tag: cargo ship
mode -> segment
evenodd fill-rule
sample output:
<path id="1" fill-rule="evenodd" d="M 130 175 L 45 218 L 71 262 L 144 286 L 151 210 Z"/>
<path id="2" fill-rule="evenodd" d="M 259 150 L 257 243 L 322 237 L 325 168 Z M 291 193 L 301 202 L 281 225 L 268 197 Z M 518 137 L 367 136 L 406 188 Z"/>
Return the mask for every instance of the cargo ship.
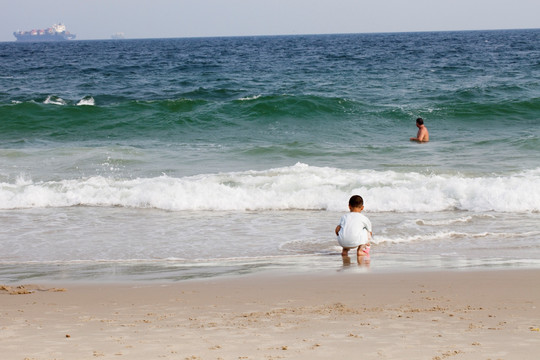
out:
<path id="1" fill-rule="evenodd" d="M 33 30 L 27 31 L 17 31 L 13 33 L 17 40 L 17 41 L 28 42 L 55 41 L 64 41 L 71 40 L 75 39 L 76 35 L 71 33 L 67 31 L 65 25 L 61 24 L 55 24 L 51 27 L 46 29 Z"/>
<path id="2" fill-rule="evenodd" d="M 118 32 L 116 33 L 112 35 L 111 34 L 111 39 L 119 40 L 120 39 L 125 39 L 125 34 L 122 32 Z"/>

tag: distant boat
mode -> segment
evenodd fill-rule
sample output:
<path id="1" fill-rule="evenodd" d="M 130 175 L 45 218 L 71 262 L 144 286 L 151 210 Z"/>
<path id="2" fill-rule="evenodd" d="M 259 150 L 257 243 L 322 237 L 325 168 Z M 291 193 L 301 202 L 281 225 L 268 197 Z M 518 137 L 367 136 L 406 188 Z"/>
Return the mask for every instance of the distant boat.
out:
<path id="1" fill-rule="evenodd" d="M 111 36 L 112 39 L 125 39 L 125 34 L 122 32 L 118 32 L 112 35 Z"/>
<path id="2" fill-rule="evenodd" d="M 71 33 L 67 31 L 65 25 L 58 23 L 60 24 L 55 24 L 51 27 L 46 29 L 33 30 L 27 31 L 17 31 L 13 33 L 17 40 L 23 42 L 31 42 L 54 41 L 64 41 L 71 40 L 75 39 L 76 35 Z"/>

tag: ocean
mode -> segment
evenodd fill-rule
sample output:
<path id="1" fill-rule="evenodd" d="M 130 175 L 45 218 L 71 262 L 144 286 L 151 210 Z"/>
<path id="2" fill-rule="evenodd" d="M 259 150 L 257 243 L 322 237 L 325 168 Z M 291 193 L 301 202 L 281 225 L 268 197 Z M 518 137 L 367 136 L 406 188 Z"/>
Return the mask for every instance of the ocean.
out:
<path id="1" fill-rule="evenodd" d="M 359 272 L 539 268 L 540 260 L 540 30 L 368 34 L 81 41 L 57 43 L 0 43 L 0 283 L 57 282 L 175 281 L 247 274 L 264 271 L 309 272 Z M 334 232 L 352 194 L 362 195 L 373 229 L 372 259 L 369 267 L 343 263 Z M 415 118 L 423 117 L 432 141 L 422 144 L 409 141 L 416 133 Z"/>

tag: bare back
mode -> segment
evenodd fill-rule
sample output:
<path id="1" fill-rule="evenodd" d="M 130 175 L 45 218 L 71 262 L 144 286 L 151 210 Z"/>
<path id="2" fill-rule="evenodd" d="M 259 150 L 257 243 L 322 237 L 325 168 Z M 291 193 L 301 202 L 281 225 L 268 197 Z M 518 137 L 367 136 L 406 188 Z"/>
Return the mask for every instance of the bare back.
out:
<path id="1" fill-rule="evenodd" d="M 417 141 L 422 142 L 428 142 L 429 140 L 429 133 L 427 129 L 423 124 L 419 129 L 417 135 Z"/>

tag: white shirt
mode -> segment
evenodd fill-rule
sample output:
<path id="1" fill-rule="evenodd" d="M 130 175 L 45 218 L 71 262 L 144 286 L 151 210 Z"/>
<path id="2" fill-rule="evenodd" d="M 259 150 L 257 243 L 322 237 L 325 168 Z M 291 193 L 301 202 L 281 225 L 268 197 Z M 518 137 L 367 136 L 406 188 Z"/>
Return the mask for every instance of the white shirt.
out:
<path id="1" fill-rule="evenodd" d="M 372 231 L 372 226 L 370 220 L 364 215 L 358 212 L 350 212 L 343 215 L 340 220 L 340 230 L 338 234 L 338 241 L 341 246 L 347 248 L 353 248 L 369 242 L 369 235 Z"/>

